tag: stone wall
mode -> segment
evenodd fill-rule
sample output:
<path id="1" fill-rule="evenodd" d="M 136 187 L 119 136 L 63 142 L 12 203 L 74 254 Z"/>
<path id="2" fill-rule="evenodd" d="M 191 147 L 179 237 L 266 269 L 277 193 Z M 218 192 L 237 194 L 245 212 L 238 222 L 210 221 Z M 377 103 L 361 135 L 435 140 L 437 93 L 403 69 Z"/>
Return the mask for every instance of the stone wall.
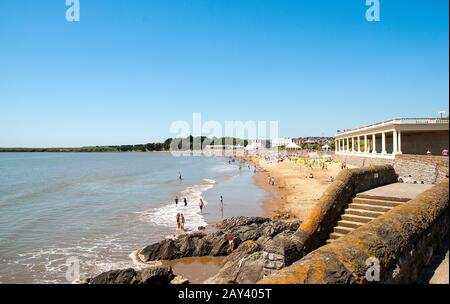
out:
<path id="1" fill-rule="evenodd" d="M 415 180 L 433 184 L 438 183 L 448 177 L 449 171 L 449 158 L 442 156 L 435 156 L 413 155 L 404 154 L 396 157 L 394 165 L 397 174 L 401 176 L 407 176 L 411 174 Z"/>
<path id="2" fill-rule="evenodd" d="M 407 177 L 408 175 L 412 175 L 412 177 L 420 183 L 422 181 L 428 184 L 436 184 L 448 177 L 449 171 L 449 158 L 442 156 L 435 156 L 417 155 L 404 154 L 396 156 L 395 160 L 360 156 L 349 156 L 335 155 L 335 159 L 341 160 L 347 163 L 347 164 L 359 167 L 363 167 L 371 165 L 393 165 L 398 175 Z"/>
<path id="3" fill-rule="evenodd" d="M 389 165 L 382 166 L 378 165 L 354 169 L 345 169 L 340 172 L 333 183 L 326 189 L 316 205 L 311 211 L 308 217 L 300 226 L 296 233 L 299 240 L 303 245 L 302 251 L 305 253 L 312 251 L 325 243 L 343 211 L 351 201 L 355 194 L 361 192 L 388 184 L 396 182 L 397 178 L 393 167 Z"/>
<path id="4" fill-rule="evenodd" d="M 264 274 L 270 274 L 284 267 L 289 265 L 298 260 L 310 252 L 324 245 L 343 211 L 351 201 L 355 194 L 361 192 L 392 183 L 398 181 L 393 166 L 385 165 L 387 166 L 372 166 L 361 168 L 342 170 L 331 185 L 326 189 L 319 200 L 306 219 L 297 230 L 294 235 L 287 238 L 279 238 L 267 243 L 263 245 L 264 269 Z M 277 264 L 277 268 L 272 266 Z"/>
<path id="5" fill-rule="evenodd" d="M 449 197 L 449 182 L 446 178 L 444 181 L 418 196 L 414 200 L 394 208 L 380 217 L 337 240 L 312 252 L 290 266 L 279 271 L 258 282 L 268 284 L 301 283 L 321 283 L 325 284 L 342 283 L 369 283 L 373 282 L 388 283 L 408 283 L 417 282 L 434 253 L 443 241 L 448 240 L 449 228 L 449 213 L 448 209 Z M 379 274 L 379 278 L 368 268 L 374 265 Z M 368 271 L 371 275 L 367 276 Z"/>

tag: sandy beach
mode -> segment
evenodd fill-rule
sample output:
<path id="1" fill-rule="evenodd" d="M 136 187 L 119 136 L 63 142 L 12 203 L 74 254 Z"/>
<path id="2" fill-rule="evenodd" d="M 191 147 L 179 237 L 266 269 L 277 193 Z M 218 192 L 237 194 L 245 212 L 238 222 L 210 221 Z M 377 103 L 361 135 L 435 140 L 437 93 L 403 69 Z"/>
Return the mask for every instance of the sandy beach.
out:
<path id="1" fill-rule="evenodd" d="M 271 163 L 266 161 L 262 158 L 253 157 L 246 159 L 257 166 L 258 171 L 255 177 L 256 184 L 271 193 L 271 197 L 263 203 L 264 215 L 270 217 L 289 214 L 289 219 L 295 219 L 304 220 L 327 187 L 331 183 L 330 178 L 335 178 L 341 169 L 340 163 L 331 162 L 327 163 L 327 169 L 323 170 L 320 166 L 311 168 L 293 161 L 287 160 L 281 162 Z M 275 178 L 275 186 L 268 183 L 268 176 Z M 309 178 L 310 174 L 313 174 L 313 178 Z"/>

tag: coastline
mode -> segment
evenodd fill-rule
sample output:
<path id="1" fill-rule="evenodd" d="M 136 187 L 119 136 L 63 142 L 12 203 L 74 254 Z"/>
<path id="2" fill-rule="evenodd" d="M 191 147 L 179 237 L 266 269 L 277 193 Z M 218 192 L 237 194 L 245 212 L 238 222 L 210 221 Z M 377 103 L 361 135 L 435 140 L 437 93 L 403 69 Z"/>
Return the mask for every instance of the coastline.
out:
<path id="1" fill-rule="evenodd" d="M 256 166 L 257 171 L 253 178 L 255 185 L 260 188 L 269 193 L 269 197 L 261 201 L 262 214 L 260 216 L 289 222 L 297 220 L 304 220 L 312 209 L 330 183 L 330 177 L 335 178 L 341 169 L 338 163 L 328 163 L 326 171 L 319 168 L 305 166 L 292 161 L 286 160 L 282 162 L 272 163 L 266 162 L 263 158 L 255 157 L 242 157 L 240 161 Z M 178 259 L 170 261 L 161 261 L 163 265 L 171 266 L 176 274 L 188 279 L 193 283 L 201 283 L 218 273 L 221 268 L 224 257 L 216 257 L 206 256 L 204 257 L 193 257 Z M 267 181 L 268 176 L 275 176 L 275 186 L 270 185 Z M 208 222 L 208 232 L 214 231 L 214 227 L 217 222 Z M 308 178 L 310 173 L 314 175 L 313 179 Z"/>

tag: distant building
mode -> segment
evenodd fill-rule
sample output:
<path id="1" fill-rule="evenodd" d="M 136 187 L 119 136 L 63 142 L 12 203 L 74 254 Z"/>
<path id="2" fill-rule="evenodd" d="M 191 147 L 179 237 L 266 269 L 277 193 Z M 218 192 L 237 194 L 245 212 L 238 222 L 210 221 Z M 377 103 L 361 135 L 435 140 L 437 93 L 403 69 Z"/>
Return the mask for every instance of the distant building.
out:
<path id="1" fill-rule="evenodd" d="M 205 149 L 210 150 L 241 150 L 245 148 L 241 145 L 207 145 L 206 144 Z"/>
<path id="2" fill-rule="evenodd" d="M 256 149 L 270 148 L 270 140 L 267 140 L 260 139 L 256 140 L 248 140 L 248 144 L 247 147 Z"/>
<path id="3" fill-rule="evenodd" d="M 292 139 L 290 138 L 279 138 L 275 139 L 272 139 L 271 142 L 271 147 L 280 147 L 290 145 L 288 144 L 292 143 Z"/>

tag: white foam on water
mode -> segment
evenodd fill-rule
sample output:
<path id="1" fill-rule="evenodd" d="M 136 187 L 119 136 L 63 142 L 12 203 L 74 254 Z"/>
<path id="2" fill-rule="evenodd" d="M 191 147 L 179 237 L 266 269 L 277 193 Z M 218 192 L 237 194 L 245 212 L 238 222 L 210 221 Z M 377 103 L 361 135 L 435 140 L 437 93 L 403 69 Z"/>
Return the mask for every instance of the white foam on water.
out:
<path id="1" fill-rule="evenodd" d="M 161 207 L 153 208 L 142 212 L 138 212 L 141 220 L 160 226 L 167 227 L 176 230 L 177 226 L 176 221 L 176 217 L 177 213 L 182 213 L 185 218 L 185 226 L 186 232 L 196 231 L 198 227 L 202 226 L 205 227 L 208 225 L 200 211 L 199 204 L 201 199 L 203 200 L 205 208 L 209 203 L 203 198 L 202 194 L 206 191 L 214 187 L 216 181 L 209 179 L 203 179 L 206 184 L 195 185 L 188 187 L 180 192 L 178 193 L 179 202 L 177 207 L 174 202 L 168 203 Z M 184 206 L 183 198 L 187 198 L 188 206 Z"/>
<path id="2" fill-rule="evenodd" d="M 157 265 L 153 262 L 149 263 L 143 262 L 136 259 L 136 248 L 130 240 L 130 236 L 125 232 L 107 235 L 79 239 L 75 244 L 62 244 L 39 248 L 19 254 L 14 260 L 5 260 L 6 265 L 15 265 L 25 268 L 34 283 L 72 283 L 66 281 L 65 275 L 68 268 L 67 261 L 68 257 L 77 257 L 80 262 L 80 278 L 91 277 L 112 269 L 132 268 L 137 269 Z M 172 201 L 158 208 L 154 208 L 138 213 L 138 218 L 156 225 L 169 228 L 176 233 L 176 214 L 179 212 L 183 213 L 186 221 L 185 226 L 187 233 L 197 230 L 199 226 L 208 226 L 200 211 L 199 203 L 202 198 L 206 208 L 208 203 L 202 196 L 204 192 L 214 187 L 216 181 L 211 179 L 203 179 L 204 183 L 188 187 L 177 194 L 180 200 L 177 208 Z M 123 259 L 124 253 L 127 255 L 134 250 L 129 259 Z M 189 205 L 184 206 L 183 200 L 186 196 Z"/>
<path id="3" fill-rule="evenodd" d="M 65 276 L 68 267 L 67 262 L 69 257 L 74 257 L 78 258 L 80 265 L 80 277 L 93 276 L 112 269 L 136 268 L 133 262 L 129 260 L 123 260 L 121 253 L 131 251 L 127 246 L 123 247 L 124 242 L 118 235 L 110 236 L 105 236 L 92 239 L 80 239 L 79 243 L 71 246 L 51 247 L 37 249 L 33 251 L 19 254 L 17 259 L 6 262 L 9 265 L 19 265 L 26 268 L 28 272 L 32 274 L 34 283 L 71 283 L 66 281 Z"/>

